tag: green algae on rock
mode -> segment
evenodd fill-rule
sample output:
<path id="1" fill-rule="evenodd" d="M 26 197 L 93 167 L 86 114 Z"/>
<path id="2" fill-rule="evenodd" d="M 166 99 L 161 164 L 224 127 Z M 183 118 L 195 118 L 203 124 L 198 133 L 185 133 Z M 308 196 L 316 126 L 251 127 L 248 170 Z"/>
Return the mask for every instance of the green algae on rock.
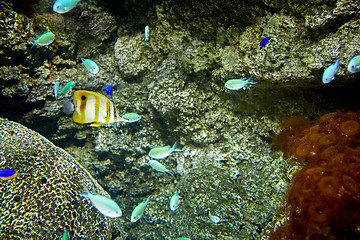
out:
<path id="1" fill-rule="evenodd" d="M 10 167 L 20 173 L 16 179 L 0 182 L 0 211 L 2 215 L 0 222 L 0 230 L 2 237 L 6 236 L 6 239 L 60 239 L 65 228 L 72 239 L 92 239 L 94 235 L 98 239 L 111 239 L 111 233 L 114 229 L 116 222 L 100 214 L 89 202 L 78 194 L 83 193 L 85 187 L 92 191 L 102 195 L 108 195 L 81 165 L 65 151 L 57 147 L 39 134 L 17 123 L 0 118 L 0 164 L 1 168 Z"/>

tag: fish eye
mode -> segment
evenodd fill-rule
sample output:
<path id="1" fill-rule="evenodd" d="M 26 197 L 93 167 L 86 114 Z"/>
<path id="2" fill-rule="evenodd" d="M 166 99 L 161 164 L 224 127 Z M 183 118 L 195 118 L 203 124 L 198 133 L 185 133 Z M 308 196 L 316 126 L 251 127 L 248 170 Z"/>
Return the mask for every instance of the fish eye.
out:
<path id="1" fill-rule="evenodd" d="M 81 100 L 84 101 L 86 100 L 86 96 L 81 96 Z"/>

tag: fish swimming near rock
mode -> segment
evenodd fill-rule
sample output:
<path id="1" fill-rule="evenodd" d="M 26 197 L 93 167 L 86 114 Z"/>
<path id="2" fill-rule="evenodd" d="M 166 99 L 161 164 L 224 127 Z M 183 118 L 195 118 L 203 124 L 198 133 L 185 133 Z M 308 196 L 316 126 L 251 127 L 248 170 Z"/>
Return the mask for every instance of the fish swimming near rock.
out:
<path id="1" fill-rule="evenodd" d="M 62 240 L 68 240 L 67 232 L 68 231 L 64 230 L 64 233 L 62 237 Z"/>
<path id="2" fill-rule="evenodd" d="M 214 222 L 215 223 L 219 223 L 221 221 L 219 217 L 212 215 L 211 214 L 209 210 L 209 214 L 210 220 Z"/>
<path id="3" fill-rule="evenodd" d="M 335 75 L 338 70 L 340 58 L 336 60 L 336 62 L 332 64 L 328 67 L 325 70 L 323 74 L 322 79 L 323 83 L 326 84 L 330 83 L 331 81 L 335 79 Z"/>
<path id="4" fill-rule="evenodd" d="M 176 149 L 176 145 L 177 143 L 176 141 L 172 147 L 168 146 L 163 146 L 155 147 L 150 150 L 149 155 L 151 158 L 158 159 L 163 159 L 167 157 L 173 152 L 180 152 L 184 150 Z"/>
<path id="5" fill-rule="evenodd" d="M 102 126 L 109 123 L 113 123 L 119 121 L 128 122 L 129 120 L 122 117 L 118 114 L 117 110 L 114 105 L 110 100 L 100 93 L 83 90 L 79 90 L 74 92 L 74 102 L 75 110 L 73 114 L 73 121 L 77 123 L 88 124 L 86 123 L 91 123 L 90 126 L 97 127 Z"/>
<path id="6" fill-rule="evenodd" d="M 149 26 L 147 25 L 146 24 L 144 33 L 145 39 L 144 41 L 148 41 L 149 39 Z"/>
<path id="7" fill-rule="evenodd" d="M 71 81 L 67 83 L 62 89 L 59 93 L 58 95 L 66 95 L 69 91 L 70 93 L 70 90 L 74 87 L 75 83 L 74 81 Z"/>
<path id="8" fill-rule="evenodd" d="M 57 100 L 59 92 L 59 83 L 57 80 L 54 84 L 53 88 L 55 97 L 55 100 Z"/>
<path id="9" fill-rule="evenodd" d="M 66 13 L 73 9 L 80 1 L 81 0 L 56 0 L 53 6 L 53 11 L 54 11 L 61 14 L 64 13 Z"/>
<path id="10" fill-rule="evenodd" d="M 74 87 L 75 83 L 74 81 L 71 81 L 66 84 L 60 91 L 59 88 L 59 83 L 60 82 L 56 81 L 54 87 L 53 86 L 55 96 L 55 100 L 57 100 L 60 95 L 65 95 Z"/>
<path id="11" fill-rule="evenodd" d="M 239 90 L 245 87 L 249 84 L 255 84 L 258 82 L 250 82 L 250 81 L 253 76 L 253 74 L 250 78 L 246 79 L 247 78 L 237 79 L 232 79 L 228 80 L 225 84 L 225 87 L 231 90 Z"/>
<path id="12" fill-rule="evenodd" d="M 99 68 L 98 66 L 94 61 L 89 59 L 81 58 L 82 64 L 85 68 L 87 70 L 91 73 L 95 74 L 99 72 Z"/>
<path id="13" fill-rule="evenodd" d="M 266 37 L 262 39 L 260 43 L 259 47 L 260 51 L 264 46 L 265 48 L 266 43 L 267 44 L 269 40 L 270 39 Z"/>
<path id="14" fill-rule="evenodd" d="M 360 55 L 356 55 L 358 56 L 353 57 L 350 61 L 348 65 L 348 71 L 353 72 L 351 73 L 355 73 L 360 72 Z"/>
<path id="15" fill-rule="evenodd" d="M 180 199 L 183 197 L 180 197 L 178 193 L 176 193 L 171 197 L 170 202 L 170 208 L 173 212 L 174 211 L 177 209 L 178 209 L 180 203 Z"/>
<path id="16" fill-rule="evenodd" d="M 139 114 L 135 113 L 124 113 L 126 114 L 122 114 L 121 117 L 127 119 L 129 123 L 138 121 L 142 118 L 141 117 Z"/>
<path id="17" fill-rule="evenodd" d="M 112 96 L 114 93 L 113 87 L 110 85 L 108 85 L 104 87 L 104 89 L 107 94 Z"/>
<path id="18" fill-rule="evenodd" d="M 171 175 L 172 176 L 173 176 L 172 171 L 167 169 L 164 165 L 159 162 L 155 160 L 149 160 L 149 165 L 155 170 L 161 172 L 167 173 Z"/>
<path id="19" fill-rule="evenodd" d="M 148 199 L 142 202 L 136 207 L 135 208 L 132 212 L 131 217 L 131 221 L 132 223 L 136 222 L 142 217 L 149 202 L 151 197 L 151 195 L 147 198 Z"/>
<path id="20" fill-rule="evenodd" d="M 122 212 L 120 208 L 116 202 L 109 198 L 99 195 L 90 193 L 87 189 L 86 191 L 88 193 L 83 194 L 80 194 L 80 195 L 89 199 L 94 207 L 101 213 L 106 216 L 112 218 L 122 217 Z"/>
<path id="21" fill-rule="evenodd" d="M 33 45 L 32 46 L 31 48 L 36 45 L 37 46 L 46 46 L 50 44 L 54 41 L 56 35 L 51 32 L 47 31 L 48 32 L 45 32 L 40 35 L 35 39 L 33 39 L 29 38 L 29 41 L 31 41 Z"/>
<path id="22" fill-rule="evenodd" d="M 13 179 L 17 176 L 18 176 L 19 173 L 18 173 L 14 170 L 10 168 L 5 168 L 1 170 L 0 171 L 0 179 L 3 180 L 9 180 Z"/>

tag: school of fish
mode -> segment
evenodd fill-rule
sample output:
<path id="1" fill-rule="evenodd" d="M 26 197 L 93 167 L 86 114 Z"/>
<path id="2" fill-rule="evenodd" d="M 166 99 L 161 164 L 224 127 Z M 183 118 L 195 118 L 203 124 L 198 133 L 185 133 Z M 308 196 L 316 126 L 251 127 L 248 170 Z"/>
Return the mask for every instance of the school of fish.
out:
<path id="1" fill-rule="evenodd" d="M 134 112 L 119 114 L 113 102 L 101 93 L 84 90 L 76 90 L 73 95 L 73 104 L 66 96 L 72 89 L 76 83 L 72 81 L 67 82 L 61 90 L 59 81 L 55 81 L 53 88 L 55 101 L 62 97 L 63 111 L 66 114 L 73 114 L 72 118 L 75 123 L 88 124 L 93 127 L 99 127 L 108 124 L 119 122 L 132 123 L 140 120 L 141 116 Z M 85 193 L 78 194 L 89 200 L 93 206 L 102 214 L 107 217 L 114 218 L 122 217 L 122 212 L 118 204 L 110 198 L 91 193 L 85 188 Z M 181 152 L 185 150 L 176 148 L 177 141 L 171 146 L 158 146 L 151 149 L 148 154 L 150 158 L 148 164 L 157 172 L 170 174 L 172 177 L 175 172 L 170 170 L 160 161 L 167 158 L 174 152 Z M 53 10 L 57 13 L 63 14 L 68 12 L 80 4 L 80 0 L 56 0 L 53 6 Z M 248 78 L 236 78 L 226 81 L 225 88 L 232 90 L 238 90 L 243 89 L 250 84 L 257 84 L 257 82 L 251 82 L 253 75 Z M 55 38 L 55 34 L 47 30 L 35 39 L 29 39 L 28 42 L 34 46 L 39 47 L 51 45 Z M 322 78 L 323 84 L 328 84 L 333 81 L 340 65 L 340 58 L 339 58 L 324 70 Z M 132 223 L 139 221 L 144 215 L 146 208 L 150 201 L 151 195 L 148 198 L 136 206 L 133 210 L 130 219 Z M 88 72 L 92 74 L 97 74 L 100 70 L 99 66 L 93 60 L 85 58 L 80 58 L 81 63 Z M 11 168 L 5 168 L 0 171 L 0 180 L 6 181 L 15 179 L 20 174 Z M 349 61 L 347 70 L 353 73 L 360 72 L 360 55 L 357 55 Z M 174 211 L 180 207 L 180 197 L 178 192 L 175 192 L 170 199 L 169 204 L 169 210 Z M 107 85 L 103 88 L 107 95 L 113 96 L 115 92 L 111 85 Z M 144 41 L 148 43 L 149 39 L 150 27 L 146 25 L 144 31 Z M 208 214 L 211 221 L 216 224 L 221 221 L 220 217 L 212 215 L 209 210 Z M 270 39 L 266 37 L 261 40 L 259 47 L 260 50 L 264 49 Z M 69 234 L 64 228 L 64 233 L 61 239 L 68 239 Z M 190 238 L 180 237 L 176 240 L 185 240 Z"/>

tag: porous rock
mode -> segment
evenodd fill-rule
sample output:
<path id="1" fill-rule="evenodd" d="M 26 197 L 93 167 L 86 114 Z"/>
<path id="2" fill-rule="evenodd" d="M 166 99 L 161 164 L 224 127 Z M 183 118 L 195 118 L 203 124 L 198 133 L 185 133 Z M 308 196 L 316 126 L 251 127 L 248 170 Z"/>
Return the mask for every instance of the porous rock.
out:
<path id="1" fill-rule="evenodd" d="M 2 239 L 60 239 L 66 229 L 71 239 L 93 239 L 93 235 L 98 239 L 111 239 L 111 233 L 116 222 L 102 215 L 93 207 L 89 201 L 80 195 L 86 188 L 93 193 L 97 193 L 107 197 L 108 195 L 83 167 L 65 151 L 57 147 L 39 134 L 17 123 L 0 118 L 0 135 L 1 139 L 0 162 L 0 168 L 12 168 L 20 174 L 14 179 L 0 182 L 0 190 L 1 194 L 0 207 L 1 216 L 0 221 L 0 230 Z"/>

